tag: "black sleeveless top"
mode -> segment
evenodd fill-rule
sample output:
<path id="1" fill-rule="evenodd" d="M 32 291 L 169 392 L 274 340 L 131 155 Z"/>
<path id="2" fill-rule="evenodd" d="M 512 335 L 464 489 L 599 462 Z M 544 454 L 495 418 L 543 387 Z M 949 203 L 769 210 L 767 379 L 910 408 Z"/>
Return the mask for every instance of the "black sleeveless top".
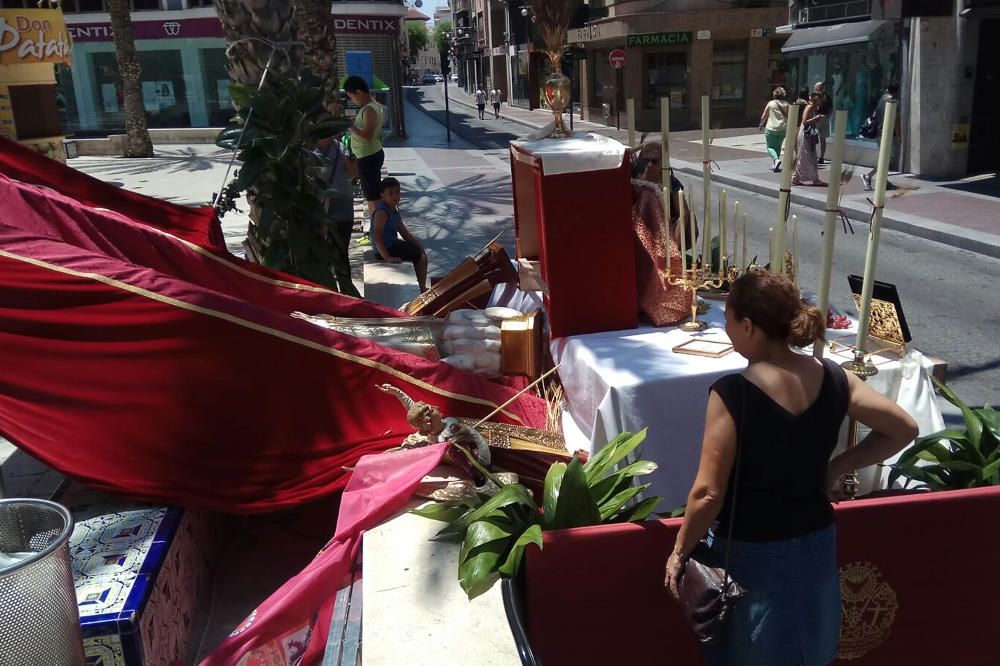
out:
<path id="1" fill-rule="evenodd" d="M 846 415 L 850 391 L 845 371 L 832 361 L 823 360 L 824 374 L 820 390 L 814 402 L 801 414 L 794 416 L 741 374 L 729 375 L 718 380 L 712 387 L 722 400 L 733 419 L 739 434 L 738 438 L 740 477 L 737 492 L 733 538 L 742 541 L 774 541 L 794 538 L 830 526 L 833 522 L 833 511 L 825 491 L 825 478 L 829 459 L 837 443 L 840 427 Z M 736 469 L 734 464 L 716 534 L 723 537 L 728 533 Z"/>

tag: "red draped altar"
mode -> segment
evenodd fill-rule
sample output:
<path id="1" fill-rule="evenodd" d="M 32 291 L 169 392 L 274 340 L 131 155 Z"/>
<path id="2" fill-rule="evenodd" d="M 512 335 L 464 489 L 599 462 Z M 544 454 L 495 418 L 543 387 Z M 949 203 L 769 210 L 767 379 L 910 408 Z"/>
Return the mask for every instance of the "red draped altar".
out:
<path id="1" fill-rule="evenodd" d="M 0 139 L 0 434 L 56 469 L 99 488 L 165 503 L 227 511 L 262 511 L 301 503 L 342 488 L 348 478 L 343 467 L 353 465 L 361 455 L 395 445 L 411 430 L 396 399 L 375 389 L 376 384 L 391 383 L 455 416 L 482 417 L 513 395 L 513 389 L 455 369 L 289 317 L 294 310 L 357 317 L 401 316 L 398 311 L 342 295 L 239 259 L 226 251 L 219 223 L 210 208 L 188 208 L 121 190 Z M 525 395 L 504 410 L 498 419 L 536 427 L 544 423 L 544 402 Z"/>

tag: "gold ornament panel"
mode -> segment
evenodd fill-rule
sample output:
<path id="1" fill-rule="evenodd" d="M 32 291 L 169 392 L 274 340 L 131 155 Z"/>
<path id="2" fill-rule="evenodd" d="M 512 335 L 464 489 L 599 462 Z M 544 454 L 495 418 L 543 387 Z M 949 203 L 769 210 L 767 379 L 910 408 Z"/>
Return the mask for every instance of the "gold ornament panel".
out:
<path id="1" fill-rule="evenodd" d="M 840 568 L 842 611 L 842 619 L 838 658 L 848 660 L 860 658 L 885 641 L 895 621 L 898 605 L 896 593 L 884 579 L 880 570 L 872 562 L 858 562 L 848 564 Z"/>

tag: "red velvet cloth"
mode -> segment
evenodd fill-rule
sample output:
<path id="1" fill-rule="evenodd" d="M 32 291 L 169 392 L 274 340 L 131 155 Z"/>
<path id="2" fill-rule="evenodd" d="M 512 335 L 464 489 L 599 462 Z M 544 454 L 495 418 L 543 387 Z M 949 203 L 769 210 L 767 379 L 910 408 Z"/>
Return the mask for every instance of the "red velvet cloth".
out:
<path id="1" fill-rule="evenodd" d="M 208 257 L 193 241 L 178 241 L 176 219 L 156 220 L 172 233 L 152 230 L 153 226 L 0 176 L 0 433 L 56 469 L 101 488 L 164 503 L 226 511 L 260 511 L 298 504 L 342 488 L 348 476 L 342 467 L 353 465 L 361 455 L 396 445 L 411 431 L 398 400 L 374 387 L 389 382 L 454 416 L 482 417 L 514 394 L 512 389 L 452 368 L 288 317 L 293 310 L 353 316 L 392 316 L 396 311 L 321 289 L 304 289 L 288 276 L 242 270 L 245 266 L 222 249 Z M 529 394 L 512 403 L 499 418 L 539 428 L 544 423 L 545 403 Z M 210 239 L 205 217 L 200 232 L 194 226 L 183 233 Z"/>
<path id="2" fill-rule="evenodd" d="M 858 666 L 986 666 L 998 662 L 991 641 L 1000 605 L 988 577 L 996 562 L 998 538 L 991 526 L 1000 509 L 1000 487 L 839 503 L 836 511 L 844 609 L 839 664 Z M 670 595 L 663 589 L 664 565 L 682 521 L 674 520 L 544 532 L 544 549 L 528 548 L 526 560 L 526 601 L 530 641 L 545 664 L 603 665 L 608 664 L 702 666 L 699 648 Z M 596 629 L 602 634 L 599 640 L 589 638 Z"/>

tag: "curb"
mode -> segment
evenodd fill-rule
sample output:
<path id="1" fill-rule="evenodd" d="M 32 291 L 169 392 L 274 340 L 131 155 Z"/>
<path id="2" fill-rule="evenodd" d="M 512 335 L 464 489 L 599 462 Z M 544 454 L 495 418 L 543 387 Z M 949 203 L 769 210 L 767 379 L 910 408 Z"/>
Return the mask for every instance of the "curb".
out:
<path id="1" fill-rule="evenodd" d="M 882 222 L 884 228 L 987 256 L 1000 259 L 1000 237 L 975 230 L 912 215 L 900 214 L 890 215 L 884 212 Z M 777 185 L 713 172 L 712 177 L 713 182 L 738 188 L 778 200 Z M 792 204 L 820 211 L 825 211 L 827 202 L 798 194 L 793 191 L 790 198 Z M 867 224 L 871 217 L 871 211 L 857 206 L 846 205 L 841 208 L 851 221 Z M 674 169 L 679 172 L 698 177 L 702 177 L 702 170 L 691 166 L 679 166 L 675 164 Z"/>
<path id="2" fill-rule="evenodd" d="M 1000 260 L 1000 236 L 912 215 L 883 213 L 884 228 Z M 714 172 L 711 177 L 715 183 L 735 187 L 778 200 L 777 187 L 772 184 Z M 790 203 L 823 212 L 826 208 L 826 201 L 796 194 L 793 190 Z M 843 210 L 851 222 L 868 223 L 871 217 L 871 210 L 850 205 L 844 205 Z M 701 178 L 702 170 L 693 166 L 679 166 L 684 162 L 676 161 L 674 167 L 676 171 Z M 542 125 L 534 125 L 525 120 L 500 114 L 502 118 L 534 130 L 540 129 Z M 476 106 L 459 98 L 454 98 L 455 102 L 474 110 Z"/>

